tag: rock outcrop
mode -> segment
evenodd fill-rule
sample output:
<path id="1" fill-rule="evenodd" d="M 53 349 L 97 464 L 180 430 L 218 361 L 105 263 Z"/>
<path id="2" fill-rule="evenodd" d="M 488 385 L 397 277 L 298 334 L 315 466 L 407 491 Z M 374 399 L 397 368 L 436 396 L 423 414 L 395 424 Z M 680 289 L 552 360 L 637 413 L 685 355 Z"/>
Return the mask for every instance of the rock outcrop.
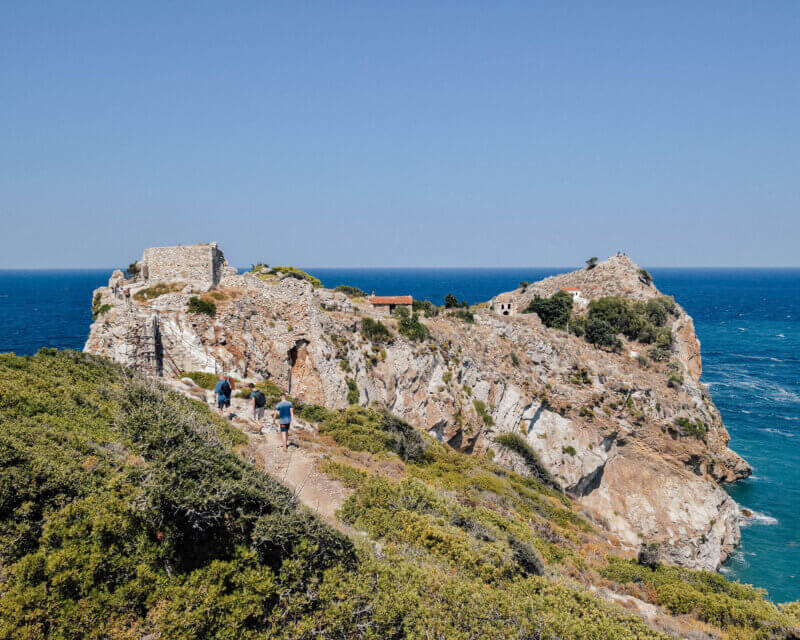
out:
<path id="1" fill-rule="evenodd" d="M 679 306 L 669 322 L 677 338 L 672 354 L 686 374 L 678 387 L 668 387 L 666 364 L 654 362 L 645 367 L 629 354 L 636 345 L 626 344 L 622 354 L 603 351 L 566 332 L 544 327 L 535 314 L 505 316 L 486 309 L 475 310 L 475 324 L 445 315 L 423 320 L 432 336 L 424 342 L 411 342 L 398 334 L 395 319 L 376 316 L 367 302 L 313 285 L 305 280 L 262 273 L 224 276 L 210 295 L 218 310 L 214 316 L 186 313 L 193 283 L 154 298 L 135 294 L 153 283 L 123 281 L 135 295 L 129 304 L 115 295 L 114 283 L 95 292 L 95 304 L 112 306 L 94 321 L 85 349 L 160 376 L 177 379 L 184 371 L 224 372 L 243 380 L 270 379 L 303 401 L 333 408 L 348 406 L 348 386 L 355 382 L 360 404 L 378 403 L 457 449 L 482 455 L 490 451 L 500 460 L 514 461 L 494 440 L 500 432 L 520 432 L 557 480 L 580 501 L 587 515 L 608 531 L 621 547 L 635 552 L 644 542 L 661 544 L 663 558 L 683 566 L 716 569 L 739 541 L 738 508 L 719 485 L 748 475 L 749 465 L 728 448 L 729 436 L 709 395 L 700 382 L 700 347 L 690 318 Z M 640 277 L 639 267 L 622 255 L 584 270 L 547 279 L 503 296 L 521 310 L 535 294 L 548 295 L 561 287 L 578 287 L 587 299 L 613 294 L 642 299 L 662 295 Z M 380 318 L 394 334 L 390 342 L 375 344 L 359 331 L 364 317 Z M 675 424 L 678 419 L 705 426 L 703 438 L 686 435 Z"/>

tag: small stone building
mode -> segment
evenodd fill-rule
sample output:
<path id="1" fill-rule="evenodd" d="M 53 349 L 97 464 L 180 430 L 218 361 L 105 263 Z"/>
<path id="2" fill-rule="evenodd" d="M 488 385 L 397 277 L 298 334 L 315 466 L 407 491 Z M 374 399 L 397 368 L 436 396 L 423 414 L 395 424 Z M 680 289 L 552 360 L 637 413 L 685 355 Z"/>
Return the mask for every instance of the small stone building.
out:
<path id="1" fill-rule="evenodd" d="M 169 247 L 158 247 L 145 249 L 140 266 L 142 277 L 146 283 L 165 282 L 184 282 L 205 289 L 211 289 L 217 286 L 222 277 L 236 274 L 236 269 L 228 265 L 223 253 L 218 247 L 216 241 L 212 243 Z"/>
<path id="2" fill-rule="evenodd" d="M 506 316 L 516 316 L 517 308 L 516 302 L 511 297 L 506 294 L 500 294 L 491 301 L 491 310 L 495 313 Z"/>
<path id="3" fill-rule="evenodd" d="M 411 313 L 413 306 L 413 297 L 409 295 L 401 296 L 377 296 L 373 295 L 368 299 L 374 310 L 383 315 L 390 315 L 397 307 L 404 307 Z"/>

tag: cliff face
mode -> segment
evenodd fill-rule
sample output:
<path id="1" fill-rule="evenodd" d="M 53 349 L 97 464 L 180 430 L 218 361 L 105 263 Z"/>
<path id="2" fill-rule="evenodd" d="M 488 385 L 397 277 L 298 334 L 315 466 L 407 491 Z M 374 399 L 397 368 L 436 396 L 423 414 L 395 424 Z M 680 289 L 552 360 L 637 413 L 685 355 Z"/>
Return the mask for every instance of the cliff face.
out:
<path id="1" fill-rule="evenodd" d="M 572 334 L 544 327 L 535 314 L 504 316 L 478 309 L 473 325 L 451 317 L 424 319 L 432 337 L 418 344 L 398 335 L 394 319 L 380 318 L 394 334 L 389 344 L 374 344 L 361 336 L 361 318 L 375 315 L 368 304 L 294 278 L 246 275 L 223 277 L 215 294 L 216 316 L 185 313 L 191 287 L 146 301 L 133 300 L 127 307 L 108 287 L 96 291 L 95 303 L 112 305 L 92 326 L 85 350 L 169 378 L 190 370 L 223 371 L 239 379 L 271 379 L 302 400 L 334 408 L 347 406 L 348 381 L 356 381 L 360 404 L 378 403 L 459 450 L 481 454 L 489 452 L 513 463 L 513 456 L 493 441 L 499 432 L 522 433 L 546 466 L 620 546 L 634 551 L 644 542 L 661 542 L 666 560 L 689 567 L 716 568 L 739 541 L 738 508 L 718 484 L 746 476 L 750 467 L 727 447 L 729 436 L 706 390 L 699 384 L 700 349 L 690 318 L 679 308 L 670 321 L 677 338 L 673 356 L 686 374 L 679 388 L 668 388 L 665 364 L 651 363 L 646 369 L 629 356 L 630 344 L 619 354 L 598 350 Z M 547 295 L 563 286 L 579 287 L 587 298 L 618 294 L 641 299 L 660 295 L 656 288 L 640 281 L 636 264 L 617 256 L 592 269 L 561 275 L 504 295 L 523 308 L 536 292 Z M 679 418 L 707 425 L 705 439 L 683 436 L 674 423 Z"/>

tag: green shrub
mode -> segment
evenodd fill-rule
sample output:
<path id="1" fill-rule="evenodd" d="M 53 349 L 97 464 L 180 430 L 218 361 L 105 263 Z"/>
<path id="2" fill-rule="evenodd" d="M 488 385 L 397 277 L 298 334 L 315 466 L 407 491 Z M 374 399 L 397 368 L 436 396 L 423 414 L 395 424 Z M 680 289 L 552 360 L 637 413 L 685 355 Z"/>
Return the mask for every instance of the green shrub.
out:
<path id="1" fill-rule="evenodd" d="M 109 304 L 102 304 L 94 310 L 93 315 L 93 319 L 97 319 L 97 317 L 106 313 L 112 309 L 112 306 Z"/>
<path id="2" fill-rule="evenodd" d="M 368 478 L 368 474 L 364 471 L 360 470 L 348 465 L 329 460 L 325 460 L 320 464 L 319 468 L 322 472 L 338 479 L 348 488 L 354 488 L 359 486 Z"/>
<path id="3" fill-rule="evenodd" d="M 211 302 L 195 296 L 192 296 L 189 300 L 187 308 L 187 313 L 195 313 L 213 316 L 216 314 L 216 305 Z"/>
<path id="4" fill-rule="evenodd" d="M 575 448 L 573 446 L 569 445 L 565 447 L 562 447 L 562 453 L 572 456 L 575 456 L 577 452 Z"/>
<path id="5" fill-rule="evenodd" d="M 668 360 L 671 354 L 671 350 L 667 348 L 659 346 L 654 346 L 648 350 L 648 354 L 651 359 L 657 362 L 662 362 Z"/>
<path id="6" fill-rule="evenodd" d="M 618 558 L 608 557 L 608 563 L 601 571 L 602 576 L 621 584 L 631 583 L 644 584 L 655 588 L 658 604 L 677 615 L 693 614 L 704 621 L 726 630 L 737 630 L 736 637 L 789 637 L 788 630 L 798 624 L 798 618 L 790 614 L 791 608 L 782 610 L 765 599 L 765 591 L 750 586 L 728 581 L 718 574 L 704 571 L 696 571 L 661 565 L 651 568 Z M 753 630 L 761 632 L 756 635 L 742 634 L 741 630 Z"/>
<path id="7" fill-rule="evenodd" d="M 335 566 L 350 571 L 356 559 L 351 542 L 298 506 L 292 493 L 236 456 L 232 448 L 247 440 L 202 404 L 185 398 L 105 360 L 72 352 L 45 352 L 31 358 L 0 357 L 0 383 L 5 392 L 0 400 L 0 485 L 2 492 L 0 539 L 3 579 L 0 585 L 0 637 L 49 638 L 139 638 L 146 629 L 162 637 L 243 637 L 257 627 L 270 637 L 271 617 L 280 598 L 301 598 L 307 584 L 324 580 L 324 570 Z"/>
<path id="8" fill-rule="evenodd" d="M 525 313 L 536 313 L 539 317 L 545 326 L 553 328 L 566 329 L 571 317 L 573 305 L 573 299 L 569 294 L 563 291 L 559 291 L 547 298 L 543 298 L 537 295 L 522 312 Z"/>
<path id="9" fill-rule="evenodd" d="M 349 297 L 364 297 L 368 294 L 359 288 L 346 285 L 339 285 L 334 288 L 334 292 L 335 291 L 343 293 Z"/>
<path id="10" fill-rule="evenodd" d="M 198 371 L 187 371 L 181 373 L 181 377 L 189 378 L 193 381 L 200 387 L 209 390 L 213 390 L 219 379 L 218 374 Z"/>
<path id="11" fill-rule="evenodd" d="M 137 301 L 142 302 L 152 300 L 166 294 L 179 292 L 186 286 L 182 283 L 160 283 L 138 291 L 132 296 Z"/>
<path id="12" fill-rule="evenodd" d="M 359 394 L 357 384 L 353 378 L 347 378 L 347 385 L 348 389 L 347 398 L 348 404 L 353 405 L 357 405 L 359 402 Z"/>
<path id="13" fill-rule="evenodd" d="M 456 308 L 460 306 L 457 298 L 450 293 L 447 293 L 444 299 L 444 305 L 446 309 Z"/>
<path id="14" fill-rule="evenodd" d="M 643 268 L 640 268 L 638 272 L 639 278 L 644 284 L 649 285 L 653 282 L 653 278 L 649 272 Z"/>
<path id="15" fill-rule="evenodd" d="M 590 270 L 596 267 L 598 262 L 598 258 L 596 257 L 591 257 L 585 261 L 587 266 L 587 270 Z"/>
<path id="16" fill-rule="evenodd" d="M 449 316 L 470 324 L 475 324 L 474 314 L 467 309 L 462 309 L 453 310 L 447 314 Z"/>
<path id="17" fill-rule="evenodd" d="M 367 340 L 378 343 L 391 341 L 392 333 L 384 324 L 369 317 L 364 317 L 361 321 L 361 333 Z"/>
<path id="18" fill-rule="evenodd" d="M 427 327 L 419 321 L 418 315 L 415 313 L 409 314 L 408 310 L 403 307 L 399 307 L 393 312 L 397 320 L 397 329 L 399 333 L 411 341 L 420 342 L 429 338 L 430 333 Z"/>
<path id="19" fill-rule="evenodd" d="M 418 300 L 414 299 L 412 305 L 412 310 L 416 312 L 422 312 L 425 318 L 429 318 L 436 317 L 439 313 L 439 307 L 427 300 Z"/>
<path id="20" fill-rule="evenodd" d="M 584 337 L 586 332 L 586 327 L 587 321 L 586 317 L 582 316 L 573 316 L 570 320 L 568 326 L 568 330 L 573 334 L 578 337 Z"/>
<path id="21" fill-rule="evenodd" d="M 269 273 L 271 275 L 283 274 L 289 277 L 310 282 L 316 289 L 322 286 L 321 281 L 315 277 L 302 270 L 292 266 L 273 266 Z"/>
<path id="22" fill-rule="evenodd" d="M 473 399 L 473 405 L 477 414 L 482 420 L 486 426 L 494 426 L 494 421 L 490 414 L 488 413 L 486 405 L 483 401 L 477 399 Z"/>
<path id="23" fill-rule="evenodd" d="M 544 466 L 525 438 L 516 433 L 507 432 L 497 435 L 496 442 L 502 446 L 514 452 L 523 458 L 526 466 L 532 475 L 546 486 L 550 486 L 558 491 L 562 491 L 560 484 Z"/>
<path id="24" fill-rule="evenodd" d="M 332 411 L 318 405 L 305 405 L 298 408 L 298 415 L 304 419 L 318 425 L 320 433 L 331 436 L 338 444 L 354 451 L 367 451 L 373 453 L 392 451 L 407 461 L 425 461 L 428 444 L 425 437 L 407 423 L 387 411 L 374 408 L 363 408 L 353 403 L 347 410 Z"/>
<path id="25" fill-rule="evenodd" d="M 699 440 L 703 440 L 707 434 L 708 430 L 706 425 L 699 419 L 693 423 L 688 419 L 684 417 L 677 417 L 674 423 L 681 431 L 682 435 L 686 436 L 693 437 Z"/>

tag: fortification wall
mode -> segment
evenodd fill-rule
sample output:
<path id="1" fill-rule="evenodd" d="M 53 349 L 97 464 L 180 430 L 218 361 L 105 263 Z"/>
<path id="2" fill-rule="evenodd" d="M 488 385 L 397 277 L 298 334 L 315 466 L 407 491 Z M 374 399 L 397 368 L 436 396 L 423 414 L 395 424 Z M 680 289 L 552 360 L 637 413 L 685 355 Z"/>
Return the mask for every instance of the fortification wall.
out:
<path id="1" fill-rule="evenodd" d="M 215 243 L 197 245 L 149 248 L 144 251 L 142 262 L 142 275 L 147 282 L 184 282 L 206 288 L 213 288 L 218 284 L 222 276 L 227 274 L 229 268 L 222 252 Z"/>

